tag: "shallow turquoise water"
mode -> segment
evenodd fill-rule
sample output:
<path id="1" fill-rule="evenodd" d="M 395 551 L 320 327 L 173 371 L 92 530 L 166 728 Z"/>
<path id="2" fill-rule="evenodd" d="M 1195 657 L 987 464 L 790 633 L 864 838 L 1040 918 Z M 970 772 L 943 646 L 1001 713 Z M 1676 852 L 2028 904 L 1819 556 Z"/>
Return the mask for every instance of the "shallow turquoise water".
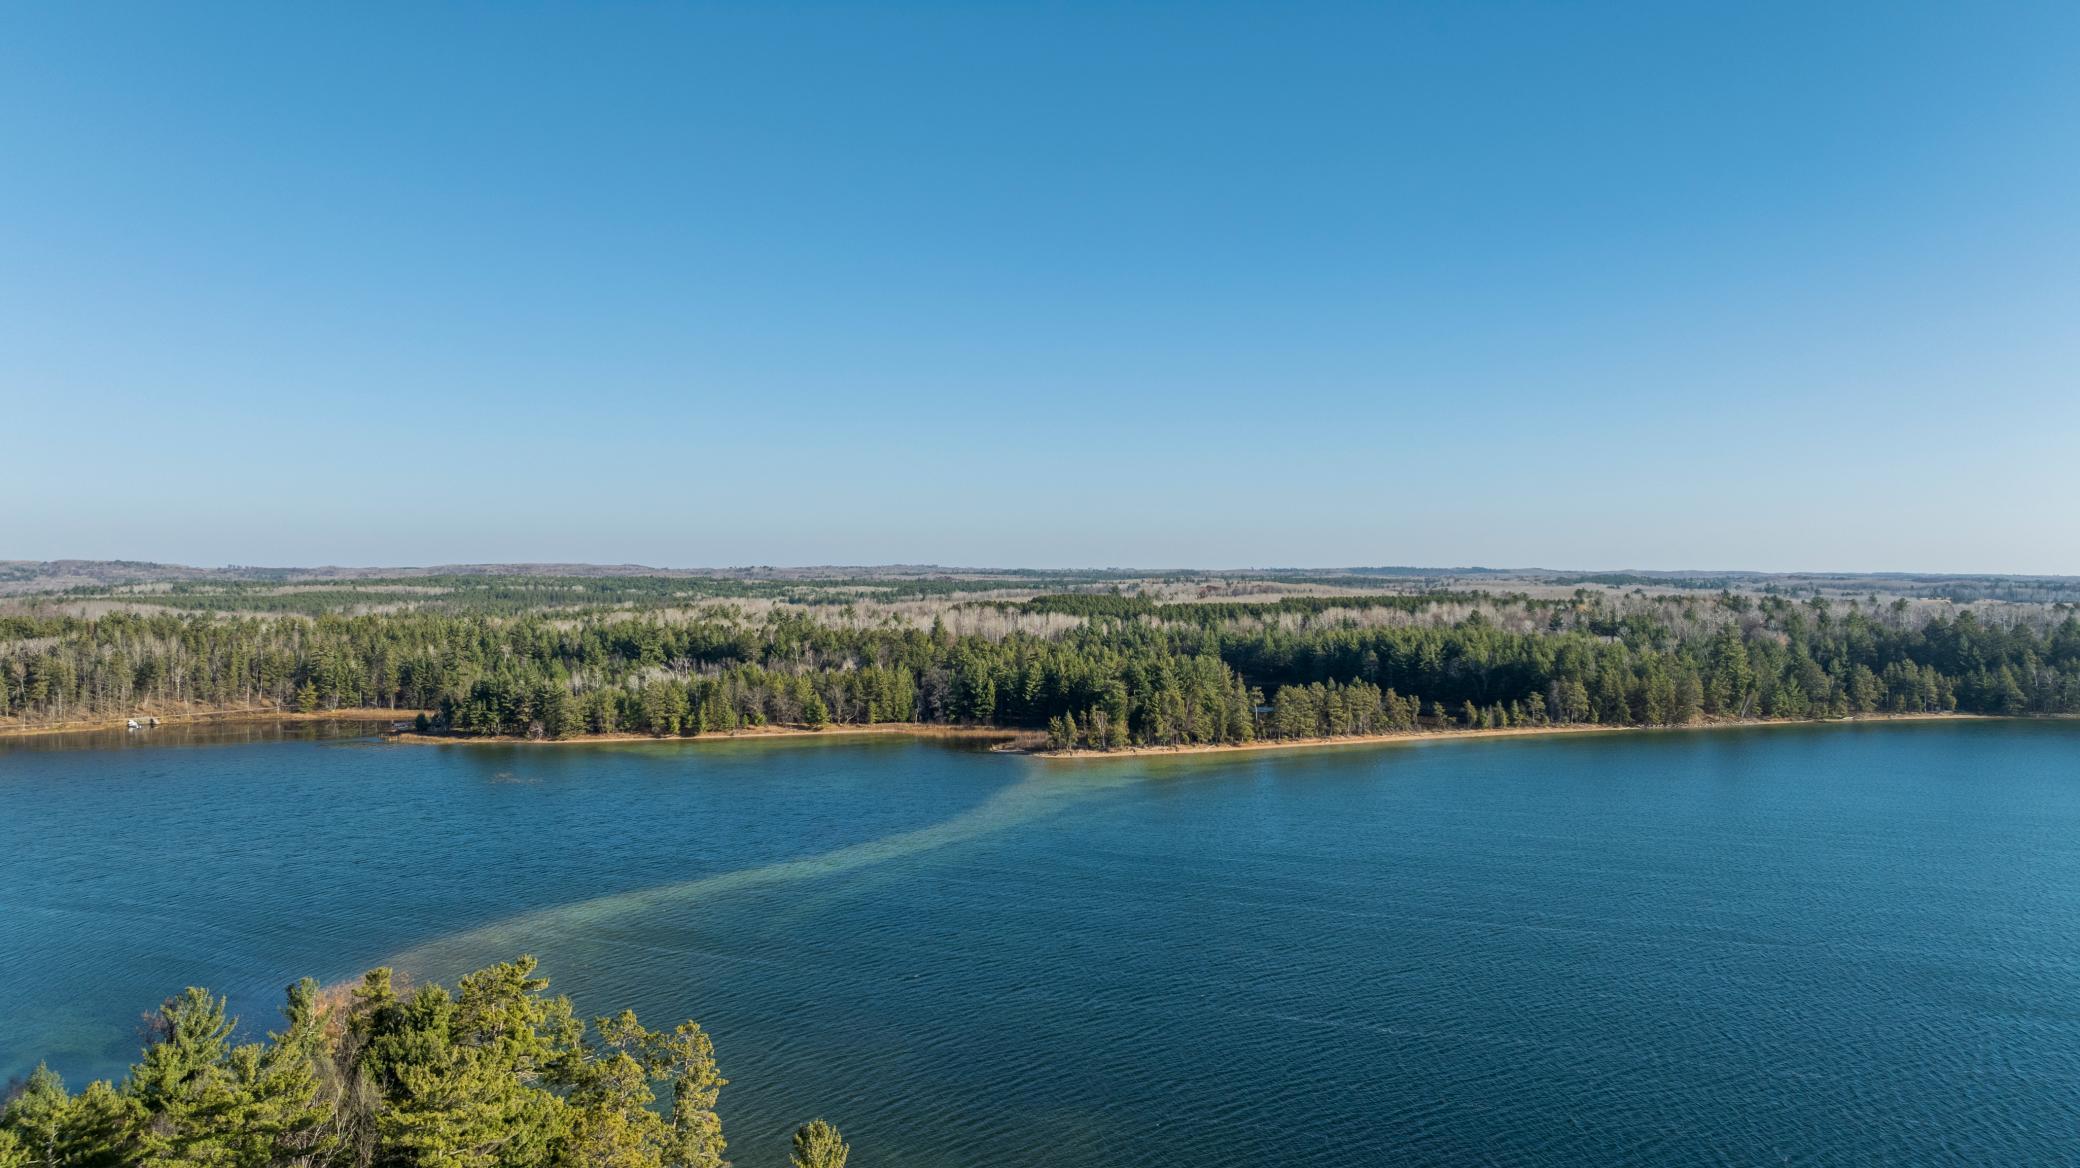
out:
<path id="1" fill-rule="evenodd" d="M 281 985 L 305 972 L 333 980 L 388 960 L 433 977 L 527 950 L 587 1014 L 632 1007 L 654 1024 L 694 1015 L 716 1033 L 733 1158 L 746 1168 L 783 1164 L 789 1127 L 817 1113 L 841 1123 L 862 1163 L 883 1165 L 1360 1164 L 2075 1164 L 2080 1146 L 2080 725 L 1976 722 L 1493 741 L 1131 762 L 1049 762 L 891 740 L 554 748 L 414 747 L 345 739 L 0 752 L 0 1075 L 20 1075 L 42 1054 L 74 1080 L 121 1071 L 142 1010 L 188 982 L 225 990 L 255 1030 L 273 1023 Z"/>

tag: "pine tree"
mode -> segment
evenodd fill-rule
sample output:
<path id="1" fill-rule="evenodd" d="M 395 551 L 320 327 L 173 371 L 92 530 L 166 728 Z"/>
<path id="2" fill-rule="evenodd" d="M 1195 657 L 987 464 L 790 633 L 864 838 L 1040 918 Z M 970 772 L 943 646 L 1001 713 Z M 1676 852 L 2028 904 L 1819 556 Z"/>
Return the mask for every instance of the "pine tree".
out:
<path id="1" fill-rule="evenodd" d="M 663 1117 L 654 1112 L 653 1068 L 646 1059 L 655 1037 L 641 1027 L 632 1011 L 616 1017 L 595 1020 L 599 1043 L 584 1059 L 576 1060 L 568 1074 L 572 1129 L 563 1156 L 571 1163 L 604 1168 L 657 1168 L 669 1143 L 670 1131 Z"/>
<path id="2" fill-rule="evenodd" d="M 727 1168 L 721 1120 L 716 1111 L 720 1088 L 727 1085 L 714 1059 L 712 1041 L 699 1025 L 689 1021 L 681 1023 L 669 1036 L 661 1036 L 657 1045 L 659 1063 L 672 1082 L 671 1137 L 663 1162 L 666 1168 Z"/>
<path id="3" fill-rule="evenodd" d="M 790 1162 L 791 1168 L 844 1168 L 850 1152 L 836 1127 L 819 1118 L 797 1129 L 793 1136 Z"/>
<path id="4" fill-rule="evenodd" d="M 233 1057 L 244 1092 L 237 1126 L 242 1138 L 240 1163 L 311 1165 L 324 1162 L 339 1145 L 338 1135 L 331 1125 L 331 1110 L 320 1097 L 319 1061 L 325 1057 L 322 1024 L 316 1002 L 318 983 L 307 978 L 289 987 L 284 1012 L 289 1027 L 271 1036 L 271 1046 L 240 1048 Z"/>
<path id="5" fill-rule="evenodd" d="M 462 978 L 454 995 L 430 985 L 401 1002 L 393 992 L 388 970 L 372 971 L 356 994 L 348 1027 L 367 1041 L 361 1062 L 386 1099 L 376 1123 L 378 1140 L 408 1162 L 466 1168 L 499 1168 L 545 1161 L 568 1133 L 567 1107 L 546 1081 L 571 1055 L 579 1029 L 566 999 L 541 997 L 546 981 L 532 977 L 535 961 L 525 958 L 494 966 Z"/>
<path id="6" fill-rule="evenodd" d="M 236 1127 L 249 1097 L 234 1062 L 230 1037 L 237 1023 L 226 1017 L 224 1000 L 194 986 L 163 1004 L 155 1025 L 160 1037 L 144 1051 L 142 1061 L 132 1068 L 128 1089 L 151 1118 L 139 1142 L 143 1168 L 183 1168 L 238 1163 Z M 248 1047 L 239 1053 L 249 1063 L 258 1052 Z"/>
<path id="7" fill-rule="evenodd" d="M 61 1163 L 62 1141 L 68 1129 L 72 1100 L 60 1076 L 40 1062 L 16 1096 L 6 1107 L 0 1129 L 15 1141 L 25 1164 L 54 1165 Z"/>
<path id="8" fill-rule="evenodd" d="M 74 1098 L 60 1145 L 60 1162 L 70 1168 L 126 1168 L 140 1159 L 138 1144 L 147 1116 L 136 1100 L 120 1093 L 108 1081 L 95 1081 Z"/>

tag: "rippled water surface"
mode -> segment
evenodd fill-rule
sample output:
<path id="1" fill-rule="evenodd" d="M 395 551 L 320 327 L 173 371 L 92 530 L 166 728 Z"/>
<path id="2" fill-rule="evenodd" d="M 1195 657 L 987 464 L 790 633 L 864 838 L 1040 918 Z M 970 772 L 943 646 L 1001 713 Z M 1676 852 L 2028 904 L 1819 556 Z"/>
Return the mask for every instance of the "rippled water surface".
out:
<path id="1" fill-rule="evenodd" d="M 436 978 L 527 950 L 588 1015 L 632 1006 L 654 1024 L 696 1016 L 716 1034 L 733 1159 L 746 1168 L 784 1164 L 786 1130 L 818 1113 L 841 1123 L 861 1165 L 1408 1164 L 2072 1164 L 2080 1156 L 2080 725 L 1962 722 L 1509 740 L 1125 762 L 1056 763 L 886 738 L 626 746 L 428 747 L 329 737 L 249 741 L 104 740 L 0 747 L 0 1076 L 21 1075 L 43 1055 L 73 1080 L 119 1072 L 134 1052 L 137 1015 L 190 982 L 227 991 L 254 1031 L 273 1024 L 281 986 L 302 973 L 334 980 L 383 962 Z"/>

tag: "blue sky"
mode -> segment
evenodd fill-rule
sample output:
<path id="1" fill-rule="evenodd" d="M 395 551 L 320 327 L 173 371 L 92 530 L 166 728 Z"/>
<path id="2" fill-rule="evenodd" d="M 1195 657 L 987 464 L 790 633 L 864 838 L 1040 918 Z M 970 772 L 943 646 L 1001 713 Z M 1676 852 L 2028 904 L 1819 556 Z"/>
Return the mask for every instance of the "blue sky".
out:
<path id="1" fill-rule="evenodd" d="M 912 562 L 1041 565 L 1449 565 L 2080 572 L 2080 4 L 694 4 L 74 5 L 0 7 L 0 444 L 12 497 L 0 510 L 0 558 L 113 557 L 244 564 L 577 560 L 692 565 Z"/>

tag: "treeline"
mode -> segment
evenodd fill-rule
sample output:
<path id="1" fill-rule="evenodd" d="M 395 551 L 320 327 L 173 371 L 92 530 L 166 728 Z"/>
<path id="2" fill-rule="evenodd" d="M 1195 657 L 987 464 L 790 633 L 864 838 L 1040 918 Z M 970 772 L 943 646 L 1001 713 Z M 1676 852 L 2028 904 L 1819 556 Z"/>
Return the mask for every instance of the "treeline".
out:
<path id="1" fill-rule="evenodd" d="M 882 600 L 961 599 L 965 594 L 1014 587 L 1089 587 L 1120 574 L 1010 571 L 977 576 L 915 576 L 895 574 L 806 578 L 700 575 L 621 575 L 601 576 L 477 573 L 446 573 L 392 577 L 317 578 L 298 573 L 260 571 L 246 579 L 208 578 L 73 586 L 60 594 L 68 600 L 134 601 L 170 609 L 223 613 L 316 615 L 362 611 L 417 611 L 464 615 L 512 616 L 554 608 L 568 615 L 594 615 L 614 610 L 649 610 L 730 600 L 768 600 L 803 606 L 839 606 L 862 599 Z M 33 578 L 35 565 L 29 565 L 13 578 Z"/>
<path id="2" fill-rule="evenodd" d="M 1735 581 L 1722 577 L 1683 577 L 1617 572 L 1555 575 L 1544 579 L 1547 584 L 1572 585 L 1595 584 L 1616 588 L 1649 587 L 1659 589 L 1671 588 L 1688 590 L 1727 591 L 1733 587 Z"/>
<path id="3" fill-rule="evenodd" d="M 530 957 L 463 976 L 454 993 L 433 983 L 405 993 L 386 968 L 370 971 L 352 992 L 329 1004 L 309 978 L 288 989 L 284 1028 L 261 1043 L 238 1044 L 223 1001 L 196 987 L 166 1001 L 153 1018 L 148 1043 L 122 1083 L 98 1081 L 73 1095 L 58 1076 L 41 1065 L 0 1109 L 0 1168 L 519 1168 L 725 1168 L 725 1141 L 716 1105 L 723 1085 L 709 1036 L 691 1020 L 669 1031 L 648 1030 L 629 1012 L 582 1022 L 565 996 L 549 997 Z M 796 1131 L 794 1168 L 844 1168 L 848 1150 L 834 1127 L 818 1119 Z"/>
<path id="4" fill-rule="evenodd" d="M 619 732 L 679 736 L 774 724 L 934 723 L 1046 730 L 1062 744 L 1102 747 L 1237 742 L 1254 738 L 1354 734 L 1389 729 L 1584 723 L 1627 725 L 1951 711 L 1993 714 L 2080 713 L 2080 618 L 2049 608 L 2011 626 L 1984 621 L 1969 611 L 1916 624 L 1903 608 L 1727 595 L 1624 604 L 1579 594 L 1574 600 L 1480 607 L 1453 623 L 1416 621 L 1383 627 L 1282 606 L 1174 606 L 1301 611 L 1300 620 L 1126 619 L 1099 612 L 1059 632 L 956 635 L 944 628 L 825 620 L 783 608 L 754 620 L 719 612 L 691 619 L 614 615 L 580 618 L 465 616 L 425 613 L 275 619 L 200 615 L 0 618 L 0 717 L 48 721 L 200 707 L 318 709 L 367 706 L 433 711 L 429 725 L 458 734 L 550 736 Z M 1466 612 L 1472 600 L 1453 595 L 1449 612 Z"/>
<path id="5" fill-rule="evenodd" d="M 1434 592 L 1415 594 L 1385 594 L 1287 597 L 1266 601 L 1216 600 L 1185 602 L 1159 602 L 1145 595 L 1111 592 L 1082 592 L 1042 595 L 1023 602 L 996 602 L 997 607 L 1032 614 L 1052 614 L 1120 619 L 1149 618 L 1207 626 L 1212 626 L 1243 618 L 1262 618 L 1291 614 L 1318 615 L 1335 610 L 1389 609 L 1415 613 L 1442 603 L 1527 602 L 1527 597 L 1474 593 Z"/>
<path id="6" fill-rule="evenodd" d="M 172 609 L 223 613 L 320 615 L 334 612 L 413 610 L 458 614 L 511 616 L 553 608 L 583 613 L 625 607 L 652 608 L 742 598 L 789 599 L 797 589 L 785 583 L 724 578 L 636 576 L 582 577 L 524 575 L 448 574 L 429 576 L 312 581 L 174 581 L 141 593 L 122 586 L 80 586 L 66 592 L 73 599 L 133 599 Z"/>

